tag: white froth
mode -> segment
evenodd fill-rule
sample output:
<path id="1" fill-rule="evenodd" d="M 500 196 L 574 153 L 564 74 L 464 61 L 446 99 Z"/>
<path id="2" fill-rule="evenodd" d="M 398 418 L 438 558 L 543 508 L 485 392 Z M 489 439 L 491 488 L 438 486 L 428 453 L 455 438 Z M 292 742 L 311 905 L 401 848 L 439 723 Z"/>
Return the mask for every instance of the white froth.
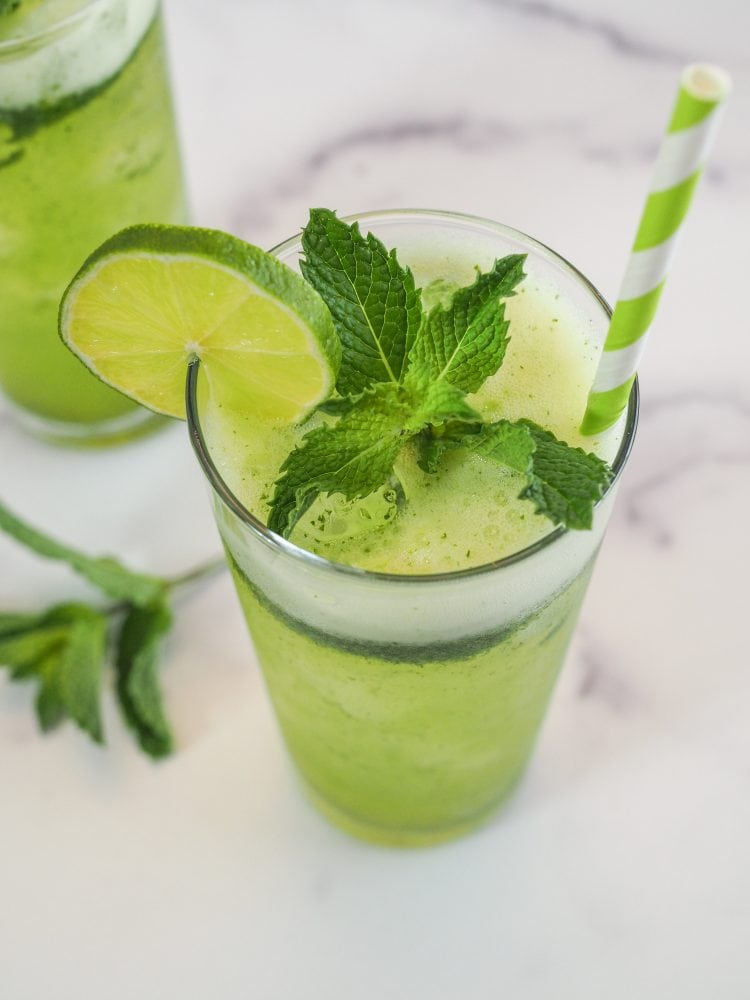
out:
<path id="1" fill-rule="evenodd" d="M 27 28 L 32 37 L 26 42 L 14 37 L 0 42 L 0 109 L 22 109 L 43 102 L 56 102 L 67 96 L 95 87 L 113 76 L 129 58 L 144 35 L 156 14 L 158 0 L 98 0 L 57 28 L 50 28 L 42 38 L 33 33 L 39 30 L 32 22 Z"/>

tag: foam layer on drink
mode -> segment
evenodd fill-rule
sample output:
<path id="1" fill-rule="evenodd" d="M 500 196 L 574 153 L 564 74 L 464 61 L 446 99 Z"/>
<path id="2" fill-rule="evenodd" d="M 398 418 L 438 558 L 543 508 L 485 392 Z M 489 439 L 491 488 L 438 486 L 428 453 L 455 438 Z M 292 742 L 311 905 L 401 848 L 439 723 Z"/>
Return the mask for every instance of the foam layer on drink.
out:
<path id="1" fill-rule="evenodd" d="M 68 97 L 94 88 L 114 76 L 134 51 L 156 14 L 158 0 L 23 0 L 14 13 L 0 16 L 0 108 L 18 110 L 41 104 L 54 105 Z"/>
<path id="2" fill-rule="evenodd" d="M 523 477 L 490 460 L 462 451 L 447 452 L 436 475 L 423 472 L 417 464 L 415 451 L 406 446 L 395 467 L 399 481 L 363 501 L 348 504 L 340 497 L 320 497 L 300 521 L 291 538 L 295 543 L 333 561 L 381 572 L 412 574 L 447 572 L 490 563 L 526 548 L 554 530 L 550 520 L 535 513 L 532 503 L 517 498 L 524 485 Z M 593 451 L 612 463 L 621 442 L 624 421 L 603 435 L 583 439 L 578 430 L 601 348 L 601 331 L 551 281 L 535 270 L 533 259 L 527 265 L 528 276 L 505 306 L 510 323 L 510 342 L 502 368 L 469 401 L 488 420 L 530 418 L 569 444 Z M 207 406 L 203 422 L 211 453 L 225 481 L 248 509 L 265 522 L 279 466 L 301 436 L 300 428 L 268 430 L 246 416 Z M 467 248 L 411 247 L 399 244 L 399 258 L 410 265 L 429 302 L 453 286 L 472 282 L 476 264 L 489 269 L 495 256 L 486 257 L 473 237 Z M 311 429 L 324 419 L 316 416 L 303 430 Z"/>

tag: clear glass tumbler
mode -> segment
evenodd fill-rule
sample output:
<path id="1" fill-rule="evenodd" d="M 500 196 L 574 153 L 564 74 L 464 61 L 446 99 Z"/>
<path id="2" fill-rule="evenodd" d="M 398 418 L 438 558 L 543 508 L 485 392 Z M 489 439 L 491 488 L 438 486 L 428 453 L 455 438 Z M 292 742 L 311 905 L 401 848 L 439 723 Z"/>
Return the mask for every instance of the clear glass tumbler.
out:
<path id="1" fill-rule="evenodd" d="M 412 845 L 434 843 L 460 835 L 482 821 L 507 797 L 525 768 L 564 656 L 615 498 L 616 485 L 631 448 L 637 420 L 637 387 L 632 394 L 614 464 L 615 480 L 596 507 L 592 531 L 553 530 L 537 543 L 488 565 L 441 574 L 404 576 L 366 571 L 323 559 L 272 533 L 242 505 L 217 469 L 206 430 L 207 408 L 216 404 L 195 360 L 188 375 L 188 422 L 195 450 L 211 488 L 215 516 L 265 679 L 290 753 L 314 802 L 335 824 L 360 837 L 385 844 Z M 390 246 L 428 245 L 438 235 L 441 256 L 454 235 L 465 248 L 467 237 L 476 248 L 476 261 L 521 252 L 529 254 L 528 270 L 551 281 L 603 342 L 611 312 L 592 284 L 554 252 L 521 233 L 482 219 L 440 213 L 403 211 L 359 216 L 360 223 Z M 301 251 L 298 237 L 275 249 L 279 257 L 294 267 Z"/>
<path id="2" fill-rule="evenodd" d="M 160 420 L 96 379 L 58 340 L 57 314 L 61 293 L 89 253 L 115 231 L 135 222 L 185 222 L 186 207 L 165 57 L 162 24 L 157 0 L 43 0 L 33 5 L 22 3 L 15 12 L 0 14 L 0 289 L 0 385 L 16 417 L 33 432 L 61 441 L 95 443 L 129 436 Z"/>

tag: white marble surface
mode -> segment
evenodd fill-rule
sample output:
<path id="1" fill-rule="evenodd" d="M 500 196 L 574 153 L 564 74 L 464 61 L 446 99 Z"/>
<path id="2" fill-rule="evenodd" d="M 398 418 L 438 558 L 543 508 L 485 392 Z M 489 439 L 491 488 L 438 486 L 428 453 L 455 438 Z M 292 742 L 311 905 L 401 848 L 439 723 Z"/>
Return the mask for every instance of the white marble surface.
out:
<path id="1" fill-rule="evenodd" d="M 0 995 L 3 1000 L 247 1000 L 497 1000 L 705 1000 L 750 998 L 750 680 L 744 636 L 750 554 L 750 353 L 746 306 L 750 204 L 750 12 L 746 0 L 630 0 L 293 0 L 169 0 L 167 8 L 176 90 L 196 219 L 268 245 L 297 229 L 312 203 L 343 210 L 423 205 L 478 213 L 510 223 L 559 249 L 614 298 L 680 64 L 700 57 L 725 64 L 737 88 L 690 220 L 642 372 L 644 403 L 641 431 L 572 650 L 528 776 L 507 811 L 481 832 L 443 848 L 402 853 L 359 844 L 332 829 L 304 803 L 287 763 L 229 582 L 223 577 L 184 605 L 169 650 L 163 683 L 180 745 L 176 757 L 155 767 L 135 752 L 107 698 L 108 749 L 98 750 L 70 726 L 43 740 L 34 728 L 31 690 L 0 680 Z M 72 454 L 26 440 L 0 415 L 0 491 L 7 501 L 74 543 L 118 552 L 138 567 L 176 571 L 217 547 L 204 490 L 181 428 L 110 454 Z M 0 537 L 0 607 L 27 607 L 83 591 L 64 570 L 38 561 Z"/>

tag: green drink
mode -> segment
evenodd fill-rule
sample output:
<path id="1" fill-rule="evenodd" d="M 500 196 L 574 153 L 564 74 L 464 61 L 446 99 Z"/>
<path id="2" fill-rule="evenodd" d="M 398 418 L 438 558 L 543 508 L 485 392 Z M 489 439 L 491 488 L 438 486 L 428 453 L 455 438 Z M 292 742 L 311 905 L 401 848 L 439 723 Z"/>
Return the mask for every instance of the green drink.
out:
<path id="1" fill-rule="evenodd" d="M 186 416 L 195 451 L 212 488 L 216 520 L 284 737 L 312 798 L 339 826 L 367 839 L 390 844 L 426 844 L 452 838 L 479 823 L 507 797 L 526 765 L 567 646 L 635 432 L 637 392 L 621 420 L 603 435 L 581 440 L 578 429 L 611 313 L 593 286 L 554 252 L 522 234 L 483 219 L 425 211 L 374 213 L 351 225 L 326 209 L 313 209 L 302 236 L 268 254 L 225 233 L 182 227 L 134 227 L 111 237 L 83 264 L 65 293 L 59 316 L 62 339 L 100 378 L 166 415 Z M 188 364 L 187 401 L 181 377 Z"/>
<path id="2" fill-rule="evenodd" d="M 82 260 L 111 231 L 140 220 L 183 222 L 186 213 L 158 7 L 152 0 L 25 0 L 12 13 L 0 13 L 0 286 L 3 290 L 0 323 L 0 385 L 20 420 L 38 433 L 61 439 L 84 441 L 119 437 L 156 418 L 92 376 L 60 343 L 57 330 L 59 296 Z"/>
<path id="3" fill-rule="evenodd" d="M 315 803 L 338 825 L 363 838 L 389 844 L 425 844 L 452 838 L 478 824 L 506 798 L 524 770 L 563 659 L 614 499 L 614 484 L 596 506 L 591 531 L 556 530 L 519 497 L 520 477 L 477 454 L 458 451 L 448 456 L 437 475 L 425 473 L 408 445 L 399 456 L 395 470 L 406 501 L 390 486 L 354 503 L 320 496 L 299 521 L 288 542 L 266 528 L 273 485 L 285 457 L 319 416 L 299 428 L 263 428 L 254 415 L 244 414 L 192 364 L 189 382 L 188 418 L 197 453 L 213 489 L 215 513 L 260 662 L 288 748 Z M 471 281 L 473 270 L 509 253 L 528 253 L 528 277 L 508 306 L 512 337 L 505 364 L 468 400 L 486 418 L 530 417 L 573 445 L 582 443 L 577 431 L 609 318 L 608 307 L 582 276 L 551 251 L 519 233 L 481 220 L 439 213 L 375 213 L 359 220 L 409 265 L 429 297 Z M 606 435 L 584 443 L 612 462 L 616 476 L 625 464 L 634 431 L 637 403 L 634 396 L 625 421 Z M 295 267 L 302 249 L 295 239 L 276 250 L 280 258 Z"/>

